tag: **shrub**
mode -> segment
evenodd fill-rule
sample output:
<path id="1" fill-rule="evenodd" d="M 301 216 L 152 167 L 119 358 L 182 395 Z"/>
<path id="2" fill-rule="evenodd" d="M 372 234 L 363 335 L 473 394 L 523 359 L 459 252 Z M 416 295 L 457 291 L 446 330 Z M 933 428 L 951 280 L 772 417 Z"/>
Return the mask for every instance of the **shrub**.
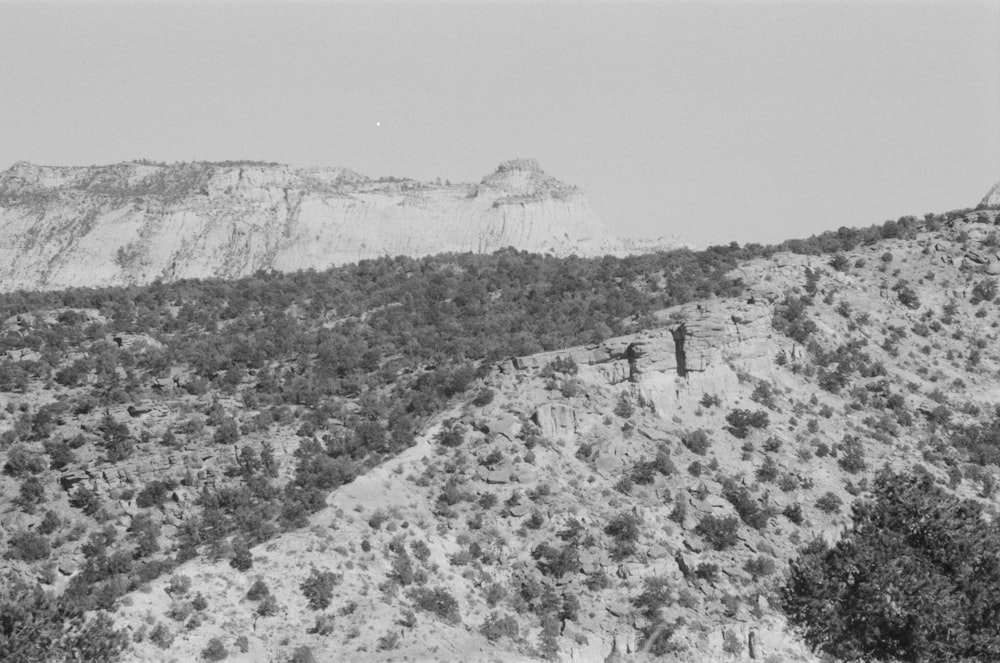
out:
<path id="1" fill-rule="evenodd" d="M 739 519 L 733 516 L 721 517 L 707 514 L 698 524 L 695 528 L 695 532 L 700 535 L 716 550 L 725 550 L 735 545 L 738 540 Z"/>
<path id="2" fill-rule="evenodd" d="M 831 657 L 843 660 L 969 661 L 974 660 L 995 660 L 1000 647 L 1000 635 L 995 622 L 996 598 L 1000 593 L 1000 567 L 995 563 L 1000 551 L 997 522 L 986 523 L 983 505 L 971 500 L 960 500 L 935 484 L 933 477 L 900 475 L 884 472 L 876 479 L 871 498 L 855 504 L 853 525 L 831 549 L 821 538 L 812 542 L 791 562 L 788 577 L 782 588 L 779 602 L 792 623 L 801 628 L 807 642 Z"/>
<path id="3" fill-rule="evenodd" d="M 983 301 L 991 301 L 996 297 L 997 291 L 997 283 L 995 279 L 987 278 L 976 283 L 972 290 L 972 295 L 971 304 L 976 305 Z"/>
<path id="4" fill-rule="evenodd" d="M 289 663 L 317 663 L 310 647 L 306 645 L 301 645 L 295 649 L 289 659 Z"/>
<path id="5" fill-rule="evenodd" d="M 220 661 L 226 659 L 229 653 L 219 638 L 211 638 L 208 643 L 201 653 L 202 658 L 211 661 Z"/>
<path id="6" fill-rule="evenodd" d="M 766 555 L 758 555 L 757 557 L 749 559 L 742 568 L 749 573 L 755 581 L 759 579 L 773 574 L 777 568 L 773 558 Z"/>
<path id="7" fill-rule="evenodd" d="M 562 373 L 568 375 L 576 375 L 578 371 L 578 366 L 573 358 L 569 356 L 558 356 L 542 368 L 540 375 L 543 378 L 553 377 L 557 373 Z"/>
<path id="8" fill-rule="evenodd" d="M 755 428 L 759 429 L 766 428 L 769 424 L 769 418 L 766 412 L 762 410 L 758 410 L 754 412 L 743 409 L 734 409 L 727 414 L 726 420 L 729 424 L 727 430 L 732 434 L 739 439 L 743 439 L 747 437 L 750 428 Z"/>
<path id="9" fill-rule="evenodd" d="M 497 612 L 492 612 L 484 621 L 479 630 L 489 641 L 494 642 L 504 637 L 514 640 L 518 638 L 519 629 L 517 621 L 514 617 L 507 615 L 501 618 Z"/>
<path id="10" fill-rule="evenodd" d="M 766 456 L 763 463 L 756 471 L 756 476 L 759 481 L 764 482 L 772 482 L 778 477 L 779 469 L 777 464 L 771 456 Z"/>
<path id="11" fill-rule="evenodd" d="M 172 644 L 175 638 L 175 636 L 167 625 L 159 621 L 150 633 L 150 640 L 162 649 L 168 649 Z"/>
<path id="12" fill-rule="evenodd" d="M 442 587 L 433 588 L 417 587 L 409 591 L 407 595 L 416 607 L 433 614 L 445 621 L 452 624 L 461 624 L 461 617 L 458 602 L 448 590 Z"/>
<path id="13" fill-rule="evenodd" d="M 327 608 L 332 600 L 334 587 L 340 582 L 341 577 L 330 571 L 321 571 L 312 566 L 309 576 L 299 585 L 305 596 L 311 609 L 320 610 Z"/>
<path id="14" fill-rule="evenodd" d="M 846 271 L 851 264 L 845 254 L 837 252 L 829 262 L 828 265 L 837 271 L 842 272 Z"/>
<path id="15" fill-rule="evenodd" d="M 435 439 L 441 446 L 454 448 L 462 445 L 464 441 L 464 430 L 461 424 L 454 420 L 446 420 L 443 424 Z"/>
<path id="16" fill-rule="evenodd" d="M 472 402 L 473 406 L 481 407 L 485 406 L 492 402 L 495 396 L 495 392 L 491 389 L 487 388 L 483 388 L 478 391 Z"/>
<path id="17" fill-rule="evenodd" d="M 605 533 L 612 537 L 614 541 L 613 555 L 619 558 L 623 558 L 635 552 L 635 545 L 639 539 L 641 520 L 639 516 L 630 512 L 624 511 L 613 517 L 605 528 Z"/>
<path id="18" fill-rule="evenodd" d="M 253 566 L 253 556 L 245 539 L 241 537 L 234 538 L 232 546 L 232 555 L 230 559 L 230 566 L 240 571 L 245 571 L 250 570 Z"/>
<path id="19" fill-rule="evenodd" d="M 101 502 L 97 493 L 93 490 L 85 486 L 79 486 L 69 499 L 70 505 L 81 510 L 85 515 L 94 515 L 101 507 Z"/>
<path id="20" fill-rule="evenodd" d="M 897 292 L 897 298 L 905 307 L 916 310 L 921 306 L 918 296 L 914 290 L 909 286 L 905 280 L 900 280 L 892 289 Z"/>
<path id="21" fill-rule="evenodd" d="M 171 578 L 166 591 L 172 596 L 182 596 L 187 593 L 191 586 L 192 582 L 190 576 L 178 574 L 171 577 Z"/>
<path id="22" fill-rule="evenodd" d="M 634 407 L 628 394 L 624 392 L 620 393 L 613 412 L 618 416 L 626 419 L 630 417 L 634 414 Z"/>
<path id="23" fill-rule="evenodd" d="M 721 398 L 716 394 L 711 394 L 705 393 L 702 397 L 699 402 L 702 407 L 709 408 L 721 405 Z"/>
<path id="24" fill-rule="evenodd" d="M 829 514 L 838 513 L 843 503 L 840 497 L 831 491 L 829 491 L 817 499 L 816 506 L 822 511 Z"/>
<path id="25" fill-rule="evenodd" d="M 276 599 L 272 594 L 269 593 L 263 597 L 257 606 L 256 613 L 261 616 L 267 617 L 275 615 L 279 612 L 280 607 Z"/>
<path id="26" fill-rule="evenodd" d="M 752 400 L 772 410 L 777 410 L 777 405 L 775 399 L 776 393 L 769 383 L 763 381 L 758 383 L 751 395 Z"/>
<path id="27" fill-rule="evenodd" d="M 723 486 L 723 495 L 734 507 L 743 522 L 758 530 L 765 529 L 769 520 L 774 514 L 773 508 L 762 506 L 746 487 L 739 486 L 731 479 L 726 479 Z"/>
<path id="28" fill-rule="evenodd" d="M 711 439 L 704 430 L 699 430 L 688 432 L 682 435 L 681 440 L 682 444 L 693 453 L 705 456 L 711 445 Z"/>
<path id="29" fill-rule="evenodd" d="M 797 503 L 791 504 L 785 507 L 782 513 L 789 521 L 796 525 L 801 525 L 803 521 L 803 516 L 801 506 Z"/>
<path id="30" fill-rule="evenodd" d="M 30 450 L 22 444 L 15 444 L 8 452 L 8 457 L 4 469 L 9 475 L 16 477 L 21 477 L 26 474 L 35 474 L 45 471 L 47 463 L 42 455 Z"/>
<path id="31" fill-rule="evenodd" d="M 323 636 L 328 635 L 334 631 L 335 625 L 335 619 L 333 615 L 329 614 L 321 614 L 316 617 L 315 625 L 306 632 Z"/>
<path id="32" fill-rule="evenodd" d="M 27 530 L 14 533 L 10 538 L 6 555 L 8 558 L 32 562 L 48 559 L 51 553 L 51 545 L 46 537 L 34 531 Z"/>
<path id="33" fill-rule="evenodd" d="M 841 453 L 838 459 L 838 463 L 842 469 L 852 474 L 860 472 L 867 468 L 867 464 L 865 460 L 864 448 L 858 437 L 847 435 L 841 444 Z"/>

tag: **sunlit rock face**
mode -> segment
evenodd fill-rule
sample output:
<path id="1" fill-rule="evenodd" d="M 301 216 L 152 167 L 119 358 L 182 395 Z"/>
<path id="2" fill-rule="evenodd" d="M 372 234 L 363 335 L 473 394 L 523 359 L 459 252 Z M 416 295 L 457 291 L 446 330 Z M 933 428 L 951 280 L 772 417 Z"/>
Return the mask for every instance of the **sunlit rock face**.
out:
<path id="1" fill-rule="evenodd" d="M 979 205 L 987 207 L 1000 207 L 1000 182 L 997 182 L 988 192 Z"/>
<path id="2" fill-rule="evenodd" d="M 53 167 L 19 163 L 0 175 L 0 290 L 121 285 L 206 277 L 235 278 L 263 270 L 319 269 L 384 256 L 403 255 L 416 257 L 445 252 L 490 252 L 507 247 L 562 256 L 620 255 L 678 246 L 669 240 L 639 243 L 613 237 L 592 210 L 581 191 L 544 173 L 533 159 L 504 162 L 478 184 L 434 184 L 390 177 L 374 180 L 344 168 L 295 169 L 288 166 L 250 162 L 160 164 L 133 162 L 97 167 Z"/>

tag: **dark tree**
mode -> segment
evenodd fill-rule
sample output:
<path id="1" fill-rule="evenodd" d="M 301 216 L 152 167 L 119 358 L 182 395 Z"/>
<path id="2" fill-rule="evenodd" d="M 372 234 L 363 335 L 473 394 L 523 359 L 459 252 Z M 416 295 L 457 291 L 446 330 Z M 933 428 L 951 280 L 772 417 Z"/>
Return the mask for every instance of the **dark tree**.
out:
<path id="1" fill-rule="evenodd" d="M 782 590 L 782 605 L 792 622 L 800 627 L 809 643 L 836 658 L 847 660 L 864 659 L 922 661 L 1000 660 L 1000 554 L 997 521 L 988 522 L 981 503 L 957 498 L 935 483 L 930 475 L 911 476 L 883 473 L 876 479 L 871 498 L 854 503 L 854 524 L 832 548 L 819 538 L 807 546 L 791 564 L 789 576 Z"/>

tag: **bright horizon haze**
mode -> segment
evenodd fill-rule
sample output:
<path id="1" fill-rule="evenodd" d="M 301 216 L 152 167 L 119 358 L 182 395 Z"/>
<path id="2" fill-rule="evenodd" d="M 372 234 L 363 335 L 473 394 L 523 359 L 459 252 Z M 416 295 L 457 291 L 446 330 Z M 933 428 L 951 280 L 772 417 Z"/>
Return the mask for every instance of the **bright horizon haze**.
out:
<path id="1" fill-rule="evenodd" d="M 264 160 L 297 166 L 343 166 L 367 175 L 475 182 L 510 158 L 536 158 L 546 172 L 583 190 L 611 232 L 626 237 L 678 236 L 697 245 L 775 241 L 974 205 L 1000 177 L 1000 2 L 845 3 L 805 2 L 682 3 L 678 2 L 426 3 L 232 2 L 0 3 L 0 170 L 21 160 L 50 165 L 106 164 L 130 160 L 181 161 Z"/>

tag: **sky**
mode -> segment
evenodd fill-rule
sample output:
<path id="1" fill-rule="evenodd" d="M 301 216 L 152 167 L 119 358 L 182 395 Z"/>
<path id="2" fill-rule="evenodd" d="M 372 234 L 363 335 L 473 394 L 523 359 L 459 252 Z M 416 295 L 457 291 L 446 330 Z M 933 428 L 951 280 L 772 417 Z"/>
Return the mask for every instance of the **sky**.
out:
<path id="1" fill-rule="evenodd" d="M 697 245 L 768 242 L 976 205 L 1000 176 L 1000 0 L 988 2 L 373 2 L 0 2 L 0 170 L 20 161 L 53 165 L 104 164 L 143 158 L 161 161 L 252 159 L 306 166 L 345 166 L 366 175 L 477 182 L 507 158 L 535 157 L 547 173 L 581 188 L 612 233 L 630 237 L 678 236 Z"/>

